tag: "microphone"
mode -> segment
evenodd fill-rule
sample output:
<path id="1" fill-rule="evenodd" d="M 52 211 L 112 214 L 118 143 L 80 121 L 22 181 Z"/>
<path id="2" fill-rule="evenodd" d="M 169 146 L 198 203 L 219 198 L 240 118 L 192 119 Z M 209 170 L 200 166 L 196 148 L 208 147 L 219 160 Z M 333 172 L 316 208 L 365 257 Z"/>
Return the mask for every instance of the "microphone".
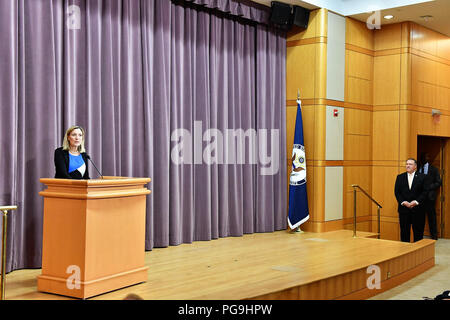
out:
<path id="1" fill-rule="evenodd" d="M 91 162 L 101 177 L 101 179 L 103 179 L 103 175 L 101 173 L 95 165 L 93 161 L 92 161 L 90 156 L 87 154 L 86 153 L 86 158 L 91 161 Z"/>

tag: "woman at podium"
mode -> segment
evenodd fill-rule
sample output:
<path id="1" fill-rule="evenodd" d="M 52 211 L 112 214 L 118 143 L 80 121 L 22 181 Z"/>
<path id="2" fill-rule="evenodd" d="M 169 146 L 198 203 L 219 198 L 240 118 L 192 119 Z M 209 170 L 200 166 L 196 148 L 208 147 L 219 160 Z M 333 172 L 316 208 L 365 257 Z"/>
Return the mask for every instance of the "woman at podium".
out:
<path id="1" fill-rule="evenodd" d="M 79 126 L 71 126 L 66 132 L 63 141 L 63 146 L 56 149 L 54 154 L 55 170 L 55 178 L 70 179 L 90 179 L 87 164 L 88 156 L 87 156 L 84 144 L 85 138 L 85 132 L 83 128 Z"/>

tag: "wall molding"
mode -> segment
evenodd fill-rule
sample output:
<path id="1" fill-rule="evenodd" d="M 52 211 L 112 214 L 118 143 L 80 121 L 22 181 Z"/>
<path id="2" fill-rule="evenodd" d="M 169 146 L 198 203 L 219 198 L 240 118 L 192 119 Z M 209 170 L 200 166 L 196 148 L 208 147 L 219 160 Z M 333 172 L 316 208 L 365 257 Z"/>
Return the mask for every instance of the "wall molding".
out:
<path id="1" fill-rule="evenodd" d="M 403 47 L 387 49 L 379 50 L 374 50 L 368 49 L 351 44 L 347 43 L 345 45 L 346 50 L 347 50 L 375 57 L 394 55 L 405 54 L 412 54 L 432 61 L 448 65 L 450 65 L 450 60 L 424 51 L 413 47 Z"/>
<path id="2" fill-rule="evenodd" d="M 287 41 L 286 43 L 287 47 L 294 47 L 306 45 L 321 43 L 325 43 L 325 45 L 328 41 L 327 37 L 323 36 L 319 36 L 319 37 L 308 38 L 299 40 L 295 40 Z"/>
<path id="3" fill-rule="evenodd" d="M 330 99 L 325 99 L 319 98 L 321 99 L 301 99 L 302 105 L 303 106 L 331 106 L 347 108 L 352 109 L 357 109 L 361 110 L 372 111 L 374 106 L 370 105 L 360 104 L 351 102 L 334 100 Z M 296 100 L 286 100 L 286 106 L 297 106 L 297 104 Z"/>
<path id="4" fill-rule="evenodd" d="M 345 45 L 346 50 L 354 51 L 355 52 L 364 54 L 368 55 L 372 57 L 374 56 L 374 50 L 368 49 L 351 44 L 347 43 Z"/>

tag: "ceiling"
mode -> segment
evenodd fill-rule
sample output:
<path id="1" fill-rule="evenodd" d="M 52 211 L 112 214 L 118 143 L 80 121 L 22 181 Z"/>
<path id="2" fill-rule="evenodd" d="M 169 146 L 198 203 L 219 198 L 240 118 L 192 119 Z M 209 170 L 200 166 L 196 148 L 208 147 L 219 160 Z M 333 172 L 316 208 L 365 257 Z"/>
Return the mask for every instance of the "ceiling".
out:
<path id="1" fill-rule="evenodd" d="M 277 1 L 300 6 L 311 10 L 324 7 L 329 10 L 344 16 L 348 16 L 365 23 L 375 10 L 381 10 L 381 25 L 396 23 L 407 21 L 412 21 L 428 28 L 446 35 L 450 37 L 450 0 L 303 0 L 279 0 Z M 271 5 L 271 0 L 252 0 L 252 1 L 269 6 Z M 393 19 L 387 20 L 382 17 L 389 14 L 394 15 Z M 430 16 L 433 18 L 424 19 L 423 16 Z"/>

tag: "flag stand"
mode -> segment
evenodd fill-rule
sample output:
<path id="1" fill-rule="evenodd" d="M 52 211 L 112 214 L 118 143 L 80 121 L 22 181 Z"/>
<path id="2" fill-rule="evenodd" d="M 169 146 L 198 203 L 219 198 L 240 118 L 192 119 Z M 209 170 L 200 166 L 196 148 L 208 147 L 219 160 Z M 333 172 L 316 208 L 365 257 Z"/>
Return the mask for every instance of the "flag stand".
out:
<path id="1" fill-rule="evenodd" d="M 306 233 L 300 229 L 300 227 L 295 228 L 297 229 L 291 230 L 291 233 Z"/>
<path id="2" fill-rule="evenodd" d="M 301 230 L 299 226 L 295 231 L 297 233 L 303 233 L 305 232 Z"/>

